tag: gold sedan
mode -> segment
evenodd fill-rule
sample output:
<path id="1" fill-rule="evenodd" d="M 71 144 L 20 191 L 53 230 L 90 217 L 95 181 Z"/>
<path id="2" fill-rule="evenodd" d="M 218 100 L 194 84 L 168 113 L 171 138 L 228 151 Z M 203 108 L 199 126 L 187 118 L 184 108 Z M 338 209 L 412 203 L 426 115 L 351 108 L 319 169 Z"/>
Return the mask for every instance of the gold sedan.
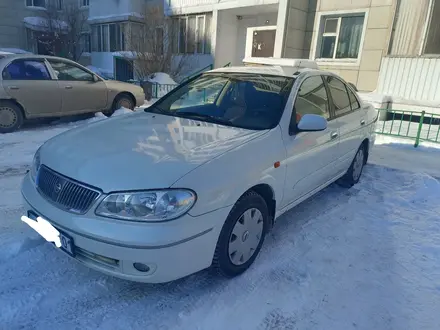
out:
<path id="1" fill-rule="evenodd" d="M 17 55 L 0 55 L 0 133 L 6 133 L 18 130 L 25 120 L 35 118 L 68 116 L 89 113 L 103 112 L 106 116 L 111 116 L 115 110 L 124 107 L 132 110 L 144 103 L 145 97 L 143 89 L 137 85 L 111 80 L 106 80 L 77 63 L 63 58 L 49 56 L 21 54 Z"/>

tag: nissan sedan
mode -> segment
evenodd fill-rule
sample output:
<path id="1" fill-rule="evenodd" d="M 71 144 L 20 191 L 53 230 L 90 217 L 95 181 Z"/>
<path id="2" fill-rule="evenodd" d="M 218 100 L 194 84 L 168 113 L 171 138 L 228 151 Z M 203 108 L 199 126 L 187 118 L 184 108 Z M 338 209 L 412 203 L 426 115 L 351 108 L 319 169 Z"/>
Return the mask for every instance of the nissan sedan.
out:
<path id="1" fill-rule="evenodd" d="M 26 212 L 21 219 L 61 251 L 87 266 L 107 274 L 134 281 L 154 283 L 172 281 L 210 267 L 228 277 L 237 276 L 249 268 L 258 256 L 266 235 L 282 214 L 334 182 L 349 188 L 358 182 L 374 143 L 377 112 L 371 105 L 362 102 L 352 87 L 337 75 L 315 69 L 274 65 L 268 66 L 221 68 L 204 73 L 179 86 L 145 110 L 100 121 L 67 131 L 49 140 L 36 152 L 30 173 L 23 179 L 22 190 Z"/>

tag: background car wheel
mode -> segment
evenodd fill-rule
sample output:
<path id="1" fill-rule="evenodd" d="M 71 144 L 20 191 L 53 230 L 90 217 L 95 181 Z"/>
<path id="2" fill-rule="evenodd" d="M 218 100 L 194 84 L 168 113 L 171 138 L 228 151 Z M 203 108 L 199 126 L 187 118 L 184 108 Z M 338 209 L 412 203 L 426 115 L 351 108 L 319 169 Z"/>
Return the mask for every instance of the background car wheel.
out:
<path id="1" fill-rule="evenodd" d="M 132 97 L 126 94 L 122 94 L 116 97 L 113 108 L 114 111 L 119 109 L 123 107 L 127 109 L 134 110 L 135 106 Z"/>
<path id="2" fill-rule="evenodd" d="M 366 162 L 367 153 L 366 155 L 366 149 L 363 143 L 358 150 L 352 162 L 350 167 L 345 175 L 340 179 L 336 182 L 341 186 L 349 188 L 358 183 L 362 173 L 364 166 Z"/>
<path id="3" fill-rule="evenodd" d="M 233 277 L 239 275 L 249 268 L 256 258 L 264 241 L 265 235 L 269 227 L 269 216 L 267 204 L 263 198 L 257 193 L 250 191 L 241 197 L 233 207 L 223 227 L 218 240 L 213 260 L 213 268 L 220 274 L 226 277 Z"/>
<path id="4" fill-rule="evenodd" d="M 22 111 L 20 107 L 12 102 L 4 101 L 0 101 L 0 133 L 8 133 L 13 132 L 19 129 L 23 123 L 24 119 Z"/>

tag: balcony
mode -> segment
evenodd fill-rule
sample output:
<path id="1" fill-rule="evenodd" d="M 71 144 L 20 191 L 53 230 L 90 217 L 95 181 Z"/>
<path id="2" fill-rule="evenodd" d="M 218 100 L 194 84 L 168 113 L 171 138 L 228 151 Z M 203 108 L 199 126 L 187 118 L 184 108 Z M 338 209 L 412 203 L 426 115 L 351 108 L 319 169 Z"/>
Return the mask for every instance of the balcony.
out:
<path id="1" fill-rule="evenodd" d="M 259 6 L 274 4 L 278 4 L 280 0 L 164 0 L 165 14 L 170 15 L 182 15 L 194 13 L 209 12 L 215 10 L 220 10 L 244 7 Z"/>

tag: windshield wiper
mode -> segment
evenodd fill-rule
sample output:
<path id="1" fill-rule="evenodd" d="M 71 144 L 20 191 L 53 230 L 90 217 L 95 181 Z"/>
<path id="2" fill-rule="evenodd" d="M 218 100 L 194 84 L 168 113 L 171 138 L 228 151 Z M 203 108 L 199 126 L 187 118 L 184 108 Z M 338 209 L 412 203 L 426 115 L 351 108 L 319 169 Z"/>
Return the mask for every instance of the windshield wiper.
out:
<path id="1" fill-rule="evenodd" d="M 215 123 L 231 125 L 232 124 L 230 120 L 210 115 L 193 112 L 181 111 L 175 113 L 175 116 L 193 119 L 197 119 L 215 122 Z"/>

